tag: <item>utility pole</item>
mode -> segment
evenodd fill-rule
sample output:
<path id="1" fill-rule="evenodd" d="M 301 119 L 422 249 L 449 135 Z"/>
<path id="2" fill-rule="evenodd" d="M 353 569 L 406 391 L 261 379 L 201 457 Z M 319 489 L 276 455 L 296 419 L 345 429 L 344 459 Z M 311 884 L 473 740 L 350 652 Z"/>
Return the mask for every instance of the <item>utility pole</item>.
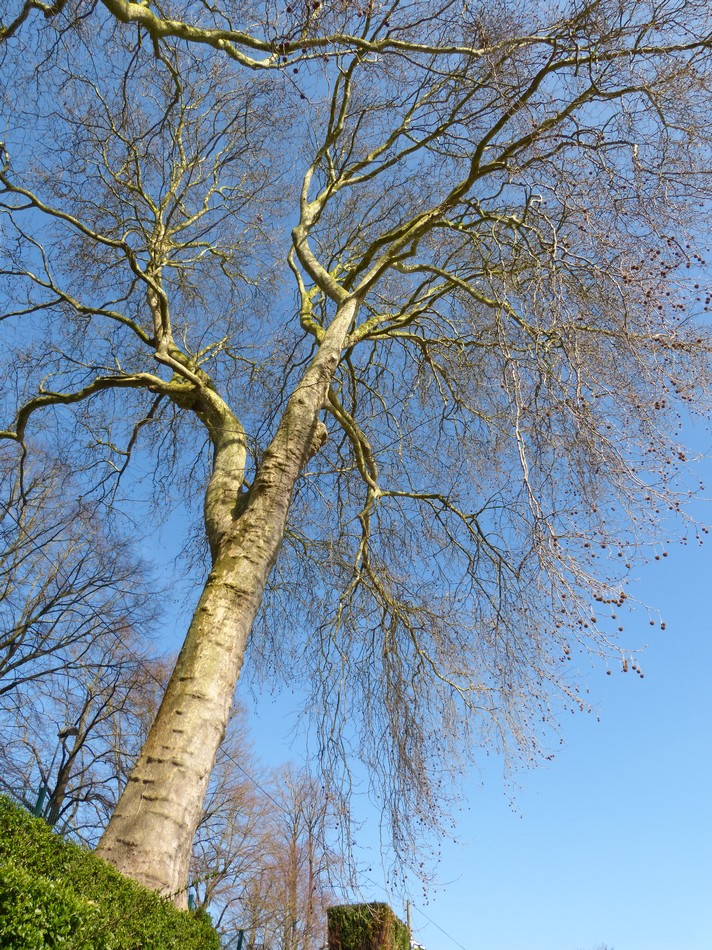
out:
<path id="1" fill-rule="evenodd" d="M 406 922 L 408 934 L 409 948 L 412 944 L 411 916 L 411 902 L 408 897 L 406 905 Z"/>

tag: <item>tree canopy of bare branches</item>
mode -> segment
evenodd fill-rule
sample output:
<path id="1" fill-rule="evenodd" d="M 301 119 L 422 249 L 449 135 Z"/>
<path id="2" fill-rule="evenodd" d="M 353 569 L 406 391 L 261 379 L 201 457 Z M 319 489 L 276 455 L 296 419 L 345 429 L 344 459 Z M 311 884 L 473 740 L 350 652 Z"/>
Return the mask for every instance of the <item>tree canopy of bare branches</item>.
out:
<path id="1" fill-rule="evenodd" d="M 19 476 L 11 470 L 12 459 L 3 459 L 0 529 L 0 703 L 22 704 L 17 695 L 39 680 L 61 676 L 70 678 L 78 669 L 102 667 L 115 642 L 130 639 L 132 628 L 151 621 L 144 567 L 130 556 L 126 544 L 117 537 L 108 538 L 94 512 L 76 497 L 78 487 L 61 467 L 44 464 Z"/>
<path id="2" fill-rule="evenodd" d="M 139 497 L 147 516 L 170 516 L 178 498 L 203 499 L 202 526 L 186 543 L 197 559 L 207 546 L 205 583 L 160 711 L 99 849 L 108 861 L 151 886 L 184 900 L 191 841 L 249 641 L 256 667 L 312 686 L 325 774 L 337 778 L 353 749 L 364 762 L 403 852 L 422 826 L 433 827 L 459 762 L 485 742 L 536 758 L 540 728 L 559 702 L 582 703 L 565 667 L 580 647 L 622 657 L 616 637 L 628 566 L 669 530 L 660 523 L 684 508 L 682 421 L 708 412 L 710 344 L 704 244 L 709 221 L 712 16 L 702 0 L 583 0 L 561 3 L 419 2 L 229 3 L 29 0 L 12 4 L 0 30 L 5 86 L 0 202 L 7 371 L 2 436 L 30 455 L 46 442 L 67 453 L 84 493 L 115 518 Z"/>
<path id="3" fill-rule="evenodd" d="M 17 472 L 11 454 L 3 457 L 0 518 L 0 729 L 4 738 L 0 759 L 0 787 L 33 809 L 38 799 L 44 813 L 91 842 L 103 827 L 116 802 L 121 784 L 122 765 L 135 758 L 140 740 L 139 717 L 134 713 L 140 696 L 152 679 L 147 672 L 147 631 L 154 627 L 152 586 L 147 568 L 115 531 L 110 537 L 96 512 L 78 496 L 79 486 L 65 467 L 40 456 Z"/>

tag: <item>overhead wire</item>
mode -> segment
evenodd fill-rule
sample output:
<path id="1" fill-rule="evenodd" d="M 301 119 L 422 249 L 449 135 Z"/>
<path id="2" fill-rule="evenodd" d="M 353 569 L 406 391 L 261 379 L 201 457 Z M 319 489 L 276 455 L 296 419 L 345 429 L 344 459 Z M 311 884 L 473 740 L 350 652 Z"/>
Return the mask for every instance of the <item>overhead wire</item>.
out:
<path id="1" fill-rule="evenodd" d="M 431 918 L 417 905 L 411 900 L 411 905 L 431 924 L 435 927 L 454 944 L 462 950 L 466 950 L 465 947 L 435 921 Z"/>

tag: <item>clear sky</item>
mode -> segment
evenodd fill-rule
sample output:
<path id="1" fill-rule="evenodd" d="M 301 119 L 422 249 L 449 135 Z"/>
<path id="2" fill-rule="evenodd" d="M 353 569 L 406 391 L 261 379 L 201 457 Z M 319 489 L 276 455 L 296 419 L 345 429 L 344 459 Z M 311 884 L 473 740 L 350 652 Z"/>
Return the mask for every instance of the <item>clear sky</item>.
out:
<path id="1" fill-rule="evenodd" d="M 413 936 L 428 950 L 593 950 L 603 944 L 615 950 L 712 950 L 712 737 L 710 731 L 712 688 L 712 543 L 670 546 L 668 557 L 641 568 L 631 594 L 660 610 L 667 628 L 652 627 L 643 608 L 626 620 L 625 644 L 647 646 L 640 663 L 646 678 L 615 669 L 610 677 L 601 666 L 586 676 L 595 712 L 574 715 L 562 723 L 563 746 L 548 766 L 517 774 L 513 788 L 504 782 L 501 763 L 486 758 L 487 767 L 471 775 L 466 785 L 467 801 L 458 826 L 460 844 L 445 843 L 438 874 L 443 886 L 432 888 L 427 899 L 414 890 L 412 913 Z M 278 702 L 264 701 L 254 722 L 257 751 L 272 763 L 291 757 L 290 743 L 276 740 L 289 729 Z M 404 914 L 400 897 L 389 896 L 375 861 L 362 890 L 365 900 L 390 900 L 396 913 Z M 376 816 L 368 821 L 363 835 L 375 832 Z"/>
<path id="2" fill-rule="evenodd" d="M 564 724 L 565 747 L 548 767 L 520 775 L 514 810 L 510 808 L 495 775 L 485 776 L 485 785 L 470 785 L 470 811 L 461 824 L 462 845 L 446 848 L 441 875 L 453 879 L 422 908 L 434 924 L 414 909 L 414 931 L 427 950 L 451 950 L 458 945 L 470 950 L 589 950 L 603 943 L 618 950 L 711 950 L 712 941 L 712 740 L 710 732 L 711 607 L 712 549 L 672 548 L 668 558 L 644 571 L 640 594 L 661 607 L 667 630 L 651 634 L 644 615 L 627 624 L 629 637 L 650 642 L 642 663 L 645 678 L 619 673 L 591 677 L 590 686 L 600 719 L 579 714 Z M 438 923 L 457 943 L 436 929 Z"/>

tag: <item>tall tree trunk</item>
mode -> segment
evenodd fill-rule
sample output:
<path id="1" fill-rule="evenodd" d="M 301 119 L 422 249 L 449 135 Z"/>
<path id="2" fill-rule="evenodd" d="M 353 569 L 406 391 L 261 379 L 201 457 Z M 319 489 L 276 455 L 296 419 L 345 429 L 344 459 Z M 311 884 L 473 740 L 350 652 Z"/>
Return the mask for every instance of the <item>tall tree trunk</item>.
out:
<path id="1" fill-rule="evenodd" d="M 46 809 L 47 823 L 53 826 L 57 823 L 64 800 L 67 794 L 71 773 L 75 758 L 81 744 L 78 736 L 75 740 L 73 749 L 68 755 L 66 760 L 62 759 L 58 772 L 54 789 L 51 795 Z"/>
<path id="2" fill-rule="evenodd" d="M 315 942 L 314 926 L 315 910 L 315 887 L 316 885 L 314 867 L 314 850 L 315 844 L 312 825 L 309 823 L 307 837 L 308 859 L 307 902 L 305 914 L 305 927 L 304 950 L 311 950 Z"/>
<path id="3" fill-rule="evenodd" d="M 293 487 L 302 468 L 324 439 L 319 416 L 358 304 L 351 299 L 340 307 L 308 369 L 290 398 L 274 438 L 265 453 L 249 493 L 238 500 L 244 473 L 244 436 L 240 424 L 218 396 L 207 395 L 198 413 L 208 426 L 214 445 L 214 466 L 205 501 L 205 521 L 213 559 L 213 565 L 152 728 L 97 850 L 100 855 L 128 876 L 172 898 L 179 907 L 187 906 L 187 878 L 192 844 L 215 755 L 224 736 L 247 640 L 282 541 Z"/>

